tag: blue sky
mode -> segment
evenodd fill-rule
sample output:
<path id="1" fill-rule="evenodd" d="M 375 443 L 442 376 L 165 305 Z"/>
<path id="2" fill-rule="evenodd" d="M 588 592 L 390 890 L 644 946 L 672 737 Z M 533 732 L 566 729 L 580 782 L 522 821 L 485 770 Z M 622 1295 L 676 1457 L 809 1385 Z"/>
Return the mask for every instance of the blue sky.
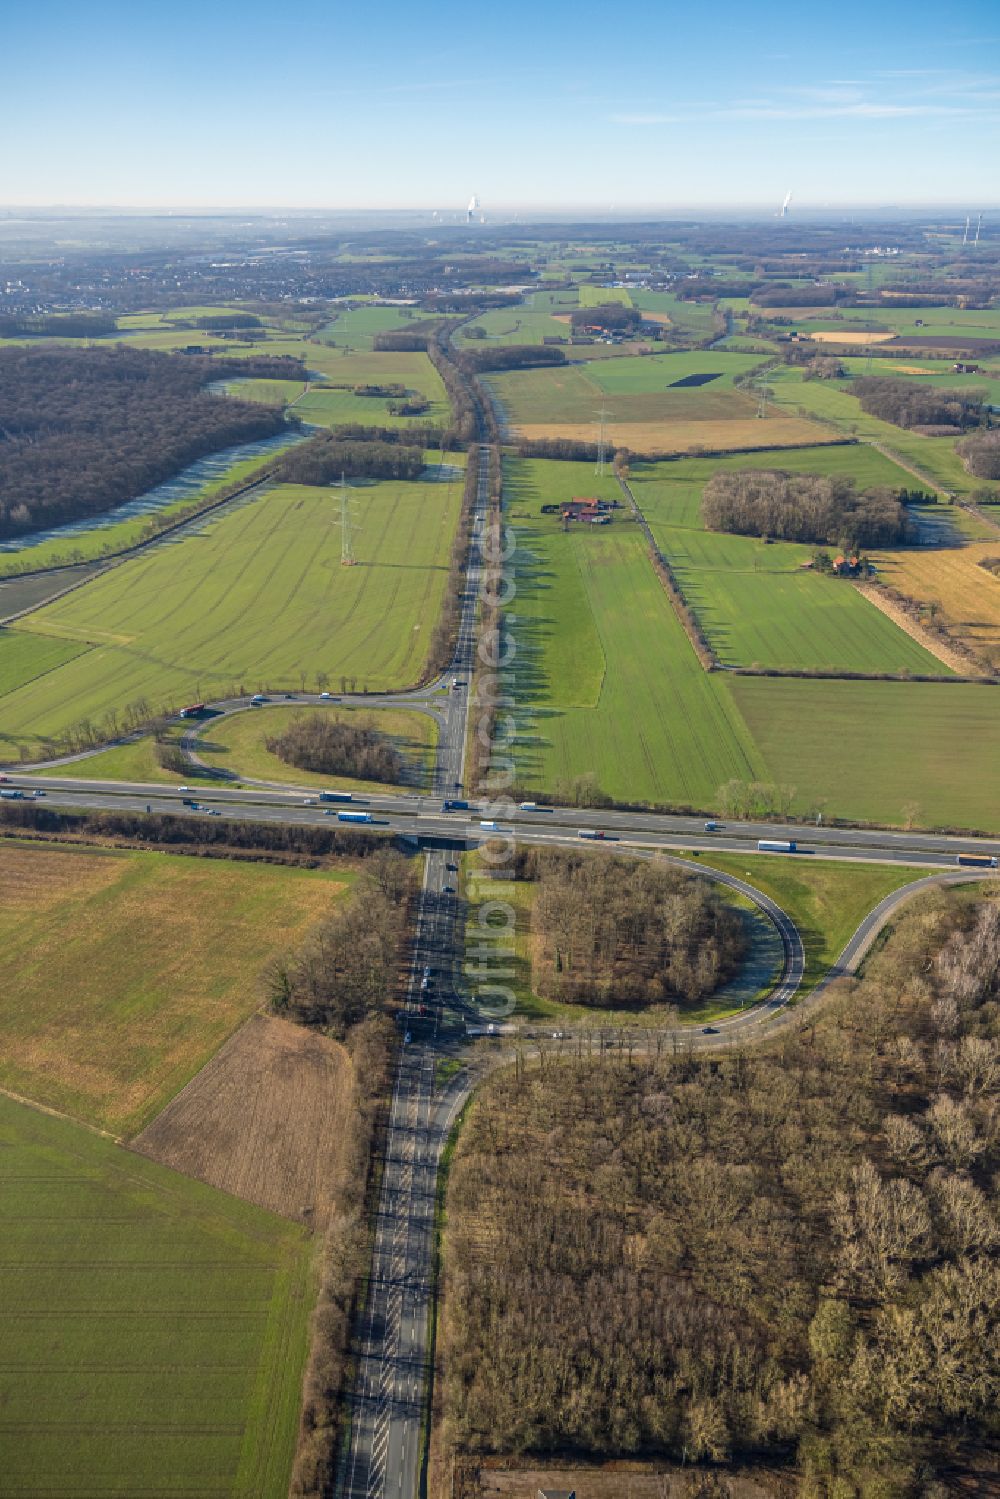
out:
<path id="1" fill-rule="evenodd" d="M 955 6 L 880 0 L 820 7 L 804 3 L 609 3 L 513 0 L 502 6 L 440 0 L 427 4 L 258 1 L 38 0 L 3 10 L 0 204 L 28 204 L 461 208 L 475 191 L 485 210 L 770 205 L 792 188 L 794 205 L 954 203 L 975 207 L 1000 203 L 1000 6 L 989 0 Z"/>

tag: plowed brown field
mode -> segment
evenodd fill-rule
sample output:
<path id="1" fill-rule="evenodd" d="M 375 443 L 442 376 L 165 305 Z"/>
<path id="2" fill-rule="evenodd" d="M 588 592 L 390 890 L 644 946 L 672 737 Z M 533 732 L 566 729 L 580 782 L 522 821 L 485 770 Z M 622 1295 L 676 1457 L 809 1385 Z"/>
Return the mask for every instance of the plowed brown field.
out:
<path id="1" fill-rule="evenodd" d="M 322 1227 L 334 1205 L 341 1178 L 353 1092 L 353 1068 L 345 1049 L 333 1041 L 280 1019 L 258 1015 L 251 1018 L 133 1143 L 134 1149 L 166 1165 L 285 1216 Z"/>

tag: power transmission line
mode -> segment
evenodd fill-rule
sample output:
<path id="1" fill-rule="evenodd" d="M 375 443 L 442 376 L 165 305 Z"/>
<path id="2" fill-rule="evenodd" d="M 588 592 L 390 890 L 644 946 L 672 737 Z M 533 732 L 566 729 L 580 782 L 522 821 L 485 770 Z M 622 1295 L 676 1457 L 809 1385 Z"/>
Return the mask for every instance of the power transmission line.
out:
<path id="1" fill-rule="evenodd" d="M 353 547 L 352 524 L 350 509 L 349 487 L 346 483 L 346 478 L 343 472 L 340 483 L 341 499 L 341 538 L 342 542 L 341 561 L 341 566 L 354 566 L 357 562 Z"/>

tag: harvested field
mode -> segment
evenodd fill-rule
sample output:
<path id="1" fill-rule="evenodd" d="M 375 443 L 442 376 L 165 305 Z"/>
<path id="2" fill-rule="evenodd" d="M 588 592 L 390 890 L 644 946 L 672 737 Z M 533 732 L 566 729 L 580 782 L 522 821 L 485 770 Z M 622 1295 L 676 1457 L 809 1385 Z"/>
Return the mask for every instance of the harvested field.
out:
<path id="1" fill-rule="evenodd" d="M 939 550 L 917 548 L 878 554 L 877 561 L 880 579 L 903 594 L 938 610 L 936 622 L 946 628 L 949 634 L 1000 667 L 1000 579 L 978 564 L 982 558 L 1000 555 L 1000 538 L 993 542 L 971 543 L 963 547 Z"/>
<path id="2" fill-rule="evenodd" d="M 638 422 L 621 422 L 611 417 L 607 429 L 610 442 L 646 454 L 665 455 L 679 453 L 695 454 L 699 451 L 732 452 L 768 448 L 826 444 L 840 440 L 841 434 L 798 417 L 770 416 L 762 419 Z M 518 435 L 529 440 L 557 437 L 593 443 L 595 430 L 593 423 L 519 423 L 514 430 Z"/>
<path id="3" fill-rule="evenodd" d="M 856 581 L 853 587 L 924 649 L 951 670 L 960 675 L 982 675 L 959 652 L 952 649 L 929 631 L 924 629 L 891 597 L 874 585 Z"/>
<path id="4" fill-rule="evenodd" d="M 284 1216 L 322 1228 L 333 1208 L 341 1178 L 353 1093 L 353 1069 L 346 1050 L 333 1040 L 276 1017 L 253 1016 L 132 1144 L 137 1151 L 175 1169 Z"/>
<path id="5" fill-rule="evenodd" d="M 864 331 L 852 332 L 826 331 L 815 331 L 808 335 L 811 340 L 826 343 L 853 345 L 866 345 L 875 344 L 891 341 L 896 337 L 891 331 L 881 332 Z"/>

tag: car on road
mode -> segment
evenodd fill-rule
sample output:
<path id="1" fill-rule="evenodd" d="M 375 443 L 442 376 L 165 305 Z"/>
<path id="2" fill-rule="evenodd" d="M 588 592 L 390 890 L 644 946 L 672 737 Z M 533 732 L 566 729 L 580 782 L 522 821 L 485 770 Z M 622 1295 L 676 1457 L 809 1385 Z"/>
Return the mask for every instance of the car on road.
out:
<path id="1" fill-rule="evenodd" d="M 709 1035 L 714 1035 L 719 1033 L 717 1028 L 710 1026 L 706 1026 L 702 1028 L 702 1034 Z"/>
<path id="2" fill-rule="evenodd" d="M 222 815 L 219 809 L 215 808 L 203 808 L 207 815 L 212 816 L 220 816 Z"/>
<path id="3" fill-rule="evenodd" d="M 443 893 L 447 895 L 451 895 L 455 894 L 455 888 L 452 884 L 448 884 L 443 887 Z"/>
<path id="4" fill-rule="evenodd" d="M 6 783 L 9 781 L 9 777 L 5 774 L 0 774 L 0 783 Z"/>
<path id="5" fill-rule="evenodd" d="M 582 829 L 577 833 L 580 838 L 595 840 L 604 840 L 607 834 L 602 830 Z"/>
<path id="6" fill-rule="evenodd" d="M 704 831 L 711 832 L 721 830 L 722 825 L 715 821 L 709 820 L 704 825 Z"/>
<path id="7" fill-rule="evenodd" d="M 308 806 L 312 806 L 316 805 L 316 798 L 311 797 L 307 797 L 303 799 L 303 805 Z"/>
<path id="8" fill-rule="evenodd" d="M 36 788 L 32 793 L 35 798 L 41 798 L 46 796 L 46 791 L 40 788 Z"/>
<path id="9" fill-rule="evenodd" d="M 446 869 L 450 872 L 458 872 L 458 867 L 457 863 L 452 862 L 448 862 L 446 865 Z"/>
<path id="10" fill-rule="evenodd" d="M 176 788 L 179 792 L 186 793 L 190 792 L 192 788 L 186 784 L 182 784 Z"/>

